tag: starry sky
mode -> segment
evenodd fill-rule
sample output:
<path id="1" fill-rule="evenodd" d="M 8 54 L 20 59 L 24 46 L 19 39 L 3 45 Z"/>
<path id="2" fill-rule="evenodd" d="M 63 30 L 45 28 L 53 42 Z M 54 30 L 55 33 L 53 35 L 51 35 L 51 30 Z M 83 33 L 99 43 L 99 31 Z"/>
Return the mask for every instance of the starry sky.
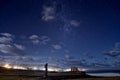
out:
<path id="1" fill-rule="evenodd" d="M 7 62 L 15 64 L 13 63 L 37 64 L 41 64 L 48 63 L 52 65 L 56 65 L 62 67 L 69 67 L 76 66 L 86 68 L 92 68 L 90 69 L 97 68 L 105 68 L 119 69 L 120 65 L 120 7 L 119 5 L 120 1 L 118 0 L 0 0 L 0 63 L 4 63 Z"/>

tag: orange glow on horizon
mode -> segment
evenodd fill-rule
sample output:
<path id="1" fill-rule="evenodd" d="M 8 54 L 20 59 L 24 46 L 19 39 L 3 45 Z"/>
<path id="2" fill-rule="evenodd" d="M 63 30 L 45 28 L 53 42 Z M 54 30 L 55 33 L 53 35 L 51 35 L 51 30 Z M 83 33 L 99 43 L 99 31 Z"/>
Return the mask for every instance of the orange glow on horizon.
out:
<path id="1" fill-rule="evenodd" d="M 5 63 L 3 67 L 7 68 L 8 69 L 12 68 L 12 66 L 8 63 L 6 63 L 6 65 Z"/>

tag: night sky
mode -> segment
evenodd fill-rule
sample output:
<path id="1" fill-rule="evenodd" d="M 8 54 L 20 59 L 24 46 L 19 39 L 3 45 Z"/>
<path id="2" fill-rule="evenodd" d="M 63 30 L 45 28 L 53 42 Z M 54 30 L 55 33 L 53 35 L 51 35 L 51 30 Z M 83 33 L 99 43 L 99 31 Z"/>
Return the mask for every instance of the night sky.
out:
<path id="1" fill-rule="evenodd" d="M 12 63 L 39 64 L 43 64 L 48 63 L 51 65 L 55 65 L 61 67 L 69 67 L 76 66 L 84 68 L 92 68 L 90 69 L 97 68 L 95 69 L 101 68 L 105 68 L 120 69 L 120 13 L 120 7 L 119 5 L 120 1 L 118 0 L 0 0 L 0 63 L 5 63 L 7 62 Z"/>

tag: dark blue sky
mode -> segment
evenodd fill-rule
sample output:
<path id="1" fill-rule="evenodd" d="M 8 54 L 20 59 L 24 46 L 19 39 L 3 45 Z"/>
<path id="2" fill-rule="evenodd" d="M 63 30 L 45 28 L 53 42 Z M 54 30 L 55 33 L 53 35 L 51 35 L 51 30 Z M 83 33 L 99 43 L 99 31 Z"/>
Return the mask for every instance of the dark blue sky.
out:
<path id="1" fill-rule="evenodd" d="M 66 66 L 99 67 L 112 67 L 116 68 L 120 67 L 120 11 L 119 0 L 0 0 L 0 47 L 1 63 L 3 62 L 7 62 L 16 63 L 13 59 L 14 56 L 16 60 L 16 61 L 24 63 L 44 63 L 48 62 L 48 63 L 56 65 L 57 64 Z"/>

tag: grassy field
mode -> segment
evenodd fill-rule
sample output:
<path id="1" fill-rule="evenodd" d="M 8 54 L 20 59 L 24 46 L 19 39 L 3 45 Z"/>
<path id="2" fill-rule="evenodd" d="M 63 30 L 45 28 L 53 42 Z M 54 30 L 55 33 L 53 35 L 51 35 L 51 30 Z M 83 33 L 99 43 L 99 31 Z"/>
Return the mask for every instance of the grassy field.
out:
<path id="1" fill-rule="evenodd" d="M 41 80 L 39 78 L 35 77 L 31 78 L 33 77 L 25 77 L 13 76 L 0 76 L 0 80 Z"/>
<path id="2" fill-rule="evenodd" d="M 12 76 L 0 76 L 0 80 L 55 80 L 53 79 L 41 79 L 38 77 L 26 77 Z M 58 80 L 120 80 L 120 77 L 110 77 L 108 78 L 86 78 L 72 79 L 55 79 Z"/>
<path id="3" fill-rule="evenodd" d="M 61 72 L 63 73 L 50 72 L 48 73 L 49 77 L 46 79 L 43 78 L 44 72 L 43 71 L 39 71 L 25 70 L 19 70 L 5 69 L 0 69 L 0 80 L 120 80 L 120 77 L 107 77 L 105 78 L 101 77 L 97 78 L 99 77 L 93 77 L 83 74 L 79 72 L 63 72 L 65 73 Z"/>

